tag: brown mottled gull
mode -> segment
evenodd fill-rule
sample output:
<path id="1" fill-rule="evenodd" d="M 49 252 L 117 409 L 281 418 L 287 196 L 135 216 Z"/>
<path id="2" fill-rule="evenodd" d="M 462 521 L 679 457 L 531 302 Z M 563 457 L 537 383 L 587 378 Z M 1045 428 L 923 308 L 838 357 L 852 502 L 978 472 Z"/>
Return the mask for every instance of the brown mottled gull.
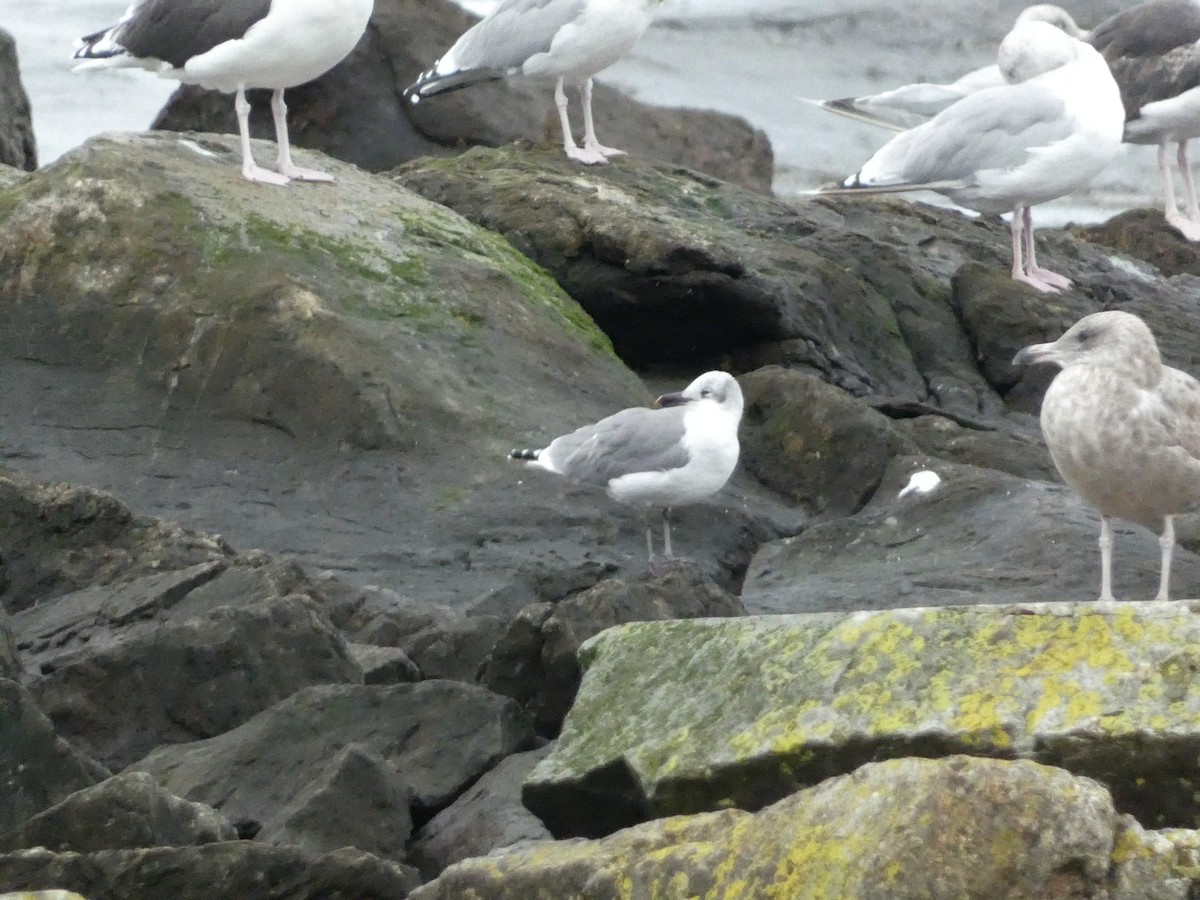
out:
<path id="1" fill-rule="evenodd" d="M 1162 567 L 1157 600 L 1168 600 L 1171 561 L 1175 542 L 1173 516 L 1200 508 L 1200 382 L 1184 372 L 1163 364 L 1153 335 L 1141 318 L 1122 311 L 1106 311 L 1085 316 L 1054 342 L 1027 346 L 1012 361 L 1017 365 L 1051 362 L 1063 367 L 1046 392 L 1041 409 L 1041 426 L 1051 455 L 1063 479 L 1101 512 L 1101 600 L 1113 600 L 1111 581 L 1113 534 L 1111 519 L 1116 516 L 1161 532 Z"/>

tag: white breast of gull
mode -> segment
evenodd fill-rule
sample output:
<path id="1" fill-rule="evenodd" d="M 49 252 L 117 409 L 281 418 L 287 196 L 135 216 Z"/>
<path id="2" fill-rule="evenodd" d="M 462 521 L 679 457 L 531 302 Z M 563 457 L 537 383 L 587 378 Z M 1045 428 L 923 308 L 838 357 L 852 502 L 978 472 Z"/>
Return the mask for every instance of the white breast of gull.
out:
<path id="1" fill-rule="evenodd" d="M 404 92 L 413 105 L 428 97 L 484 81 L 513 76 L 522 76 L 555 82 L 555 99 L 563 132 L 564 150 L 569 158 L 587 164 L 601 164 L 624 152 L 601 144 L 596 137 L 592 112 L 593 76 L 627 54 L 650 23 L 652 9 L 662 0 L 502 0 L 492 12 L 468 31 Z M 564 85 L 580 87 L 584 126 L 583 146 L 577 145 L 571 131 Z"/>
<path id="2" fill-rule="evenodd" d="M 1124 140 L 1133 143 L 1158 145 L 1158 166 L 1163 187 L 1165 219 L 1189 240 L 1200 240 L 1200 213 L 1188 153 L 1188 142 L 1200 135 L 1200 4 L 1191 0 L 1151 0 L 1111 16 L 1095 28 L 1088 39 L 1106 58 L 1121 90 L 1127 115 Z M 1184 189 L 1182 213 L 1176 202 L 1168 145 L 1173 142 L 1177 145 L 1176 161 Z"/>
<path id="3" fill-rule="evenodd" d="M 1051 362 L 1062 368 L 1046 392 L 1041 411 L 1041 426 L 1053 461 L 1066 482 L 1101 512 L 1101 600 L 1111 600 L 1112 517 L 1127 519 L 1161 531 L 1162 569 L 1157 599 L 1168 600 L 1171 559 L 1174 545 L 1173 516 L 1200 508 L 1200 382 L 1182 371 L 1163 364 L 1151 331 L 1139 317 L 1122 311 L 1107 311 L 1085 316 L 1054 342 L 1026 347 L 1013 359 L 1017 365 Z"/>
<path id="4" fill-rule="evenodd" d="M 983 213 L 1012 212 L 1013 263 L 1012 277 L 1043 291 L 1056 292 L 1071 286 L 1068 279 L 1037 265 L 1032 225 L 1031 205 L 1064 196 L 1089 182 L 1114 157 L 1120 146 L 1124 115 L 1118 88 L 1103 58 L 1094 48 L 1045 23 L 1028 22 L 1017 25 L 1004 40 L 1033 58 L 1067 60 L 1056 67 L 1020 82 L 977 91 L 958 101 L 927 122 L 897 135 L 840 186 L 819 189 L 816 194 L 860 194 L 934 190 L 963 206 Z"/>
<path id="5" fill-rule="evenodd" d="M 713 371 L 701 375 L 680 392 L 659 396 L 656 408 L 633 407 L 559 437 L 542 449 L 511 450 L 510 457 L 571 480 L 603 488 L 616 501 L 644 508 L 661 509 L 665 556 L 672 557 L 669 517 L 669 508 L 699 502 L 721 489 L 732 474 L 740 454 L 737 432 L 743 410 L 743 397 L 737 381 L 728 373 Z M 646 532 L 648 555 L 653 559 L 652 531 L 648 522 Z"/>
<path id="6" fill-rule="evenodd" d="M 235 107 L 239 123 L 244 175 L 248 180 L 285 185 L 289 180 L 332 181 L 328 174 L 296 166 L 291 159 L 283 90 L 318 78 L 348 55 L 363 35 L 373 9 L 373 0 L 136 0 L 116 25 L 79 39 L 75 49 L 76 70 L 94 68 L 141 67 L 164 77 L 236 94 Z M 277 173 L 256 166 L 250 149 L 248 87 L 273 89 L 271 104 L 279 152 Z"/>

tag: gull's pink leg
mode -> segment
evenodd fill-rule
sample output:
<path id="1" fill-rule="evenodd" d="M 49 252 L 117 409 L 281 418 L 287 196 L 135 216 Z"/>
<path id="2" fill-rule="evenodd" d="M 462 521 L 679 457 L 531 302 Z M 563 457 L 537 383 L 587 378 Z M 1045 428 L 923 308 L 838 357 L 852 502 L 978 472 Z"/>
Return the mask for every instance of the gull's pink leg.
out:
<path id="1" fill-rule="evenodd" d="M 1015 209 L 1012 215 L 1011 226 L 1013 254 L 1012 279 L 1031 285 L 1042 292 L 1058 292 L 1059 289 L 1028 272 L 1024 260 L 1024 255 L 1026 243 L 1024 236 L 1025 226 L 1024 206 Z"/>
<path id="2" fill-rule="evenodd" d="M 1111 518 L 1101 515 L 1101 532 L 1098 542 L 1101 553 L 1101 586 L 1100 601 L 1115 601 L 1111 586 L 1112 554 L 1114 539 Z"/>
<path id="3" fill-rule="evenodd" d="M 1029 275 L 1036 278 L 1052 287 L 1062 290 L 1068 289 L 1073 285 L 1070 280 L 1050 270 L 1042 268 L 1037 265 L 1034 233 L 1032 223 L 1032 214 L 1030 206 L 1024 206 L 1023 211 L 1023 236 L 1025 244 L 1024 271 Z"/>
<path id="4" fill-rule="evenodd" d="M 1167 144 L 1164 142 L 1159 144 L 1158 155 L 1159 173 L 1163 183 L 1164 199 L 1164 213 L 1167 222 L 1181 233 L 1186 239 L 1194 241 L 1200 240 L 1200 222 L 1194 221 L 1179 212 L 1176 202 L 1173 181 L 1173 175 L 1168 157 Z"/>
<path id="5" fill-rule="evenodd" d="M 1188 140 L 1178 142 L 1177 163 L 1183 184 L 1185 204 L 1184 209 L 1185 214 L 1190 221 L 1200 225 L 1200 204 L 1198 204 L 1196 190 L 1188 154 Z"/>
<path id="6" fill-rule="evenodd" d="M 672 548 L 670 531 L 669 508 L 664 508 L 662 512 L 662 520 L 664 536 L 664 555 L 669 558 L 674 556 Z"/>
<path id="7" fill-rule="evenodd" d="M 251 151 L 249 129 L 249 121 L 250 105 L 245 96 L 244 85 L 239 85 L 235 97 L 235 112 L 238 120 L 241 146 L 243 158 L 243 176 L 250 181 L 279 185 L 286 185 L 290 179 L 281 174 L 261 168 L 255 164 Z"/>
<path id="8" fill-rule="evenodd" d="M 555 100 L 558 110 L 563 133 L 564 151 L 569 158 L 588 165 L 601 164 L 607 161 L 603 154 L 596 150 L 578 147 L 571 132 L 567 106 L 568 100 L 564 90 L 564 79 L 560 77 L 557 81 L 555 92 Z"/>
<path id="9" fill-rule="evenodd" d="M 1169 588 L 1170 572 L 1175 542 L 1175 534 L 1172 515 L 1166 515 L 1164 522 L 1164 529 L 1160 537 L 1161 559 L 1161 570 L 1159 590 L 1155 600 L 1169 600 Z"/>
<path id="10" fill-rule="evenodd" d="M 625 155 L 625 151 L 601 145 L 595 135 L 592 106 L 593 79 L 588 78 L 581 87 L 581 96 L 583 111 L 585 132 L 584 137 L 584 148 L 601 154 L 606 157 Z"/>
<path id="11" fill-rule="evenodd" d="M 286 115 L 287 110 L 283 97 L 283 89 L 277 89 L 272 93 L 271 106 L 274 120 L 278 150 L 278 163 L 280 172 L 288 178 L 306 181 L 334 182 L 333 176 L 321 171 L 300 167 L 293 164 L 290 153 L 290 145 Z"/>

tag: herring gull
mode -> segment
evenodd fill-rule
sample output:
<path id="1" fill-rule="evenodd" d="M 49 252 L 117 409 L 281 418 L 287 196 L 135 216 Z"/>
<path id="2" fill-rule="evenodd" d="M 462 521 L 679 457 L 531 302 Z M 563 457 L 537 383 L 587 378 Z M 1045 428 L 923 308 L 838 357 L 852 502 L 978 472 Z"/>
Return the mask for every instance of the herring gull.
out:
<path id="1" fill-rule="evenodd" d="M 1043 47 L 1070 61 L 1028 79 L 971 93 L 919 126 L 896 135 L 857 172 L 839 186 L 819 189 L 814 194 L 890 193 L 929 189 L 944 195 L 957 204 L 987 215 L 1012 211 L 1013 278 L 1043 291 L 1056 292 L 1071 286 L 1069 280 L 1036 264 L 1031 206 L 1063 196 L 1087 183 L 1110 161 L 1120 148 L 1124 115 L 1118 88 L 1102 56 L 1092 47 L 1043 22 L 1026 22 L 1015 27 L 1005 40 L 1026 48 Z"/>
<path id="2" fill-rule="evenodd" d="M 327 173 L 299 167 L 292 163 L 283 91 L 321 76 L 351 52 L 366 29 L 373 7 L 373 0 L 134 0 L 116 25 L 79 39 L 74 53 L 75 69 L 139 67 L 156 72 L 158 76 L 234 94 L 243 156 L 243 174 L 248 180 L 281 185 L 293 180 L 333 181 Z M 253 160 L 250 146 L 248 88 L 272 88 L 271 104 L 278 147 L 278 173 L 258 167 Z"/>
<path id="3" fill-rule="evenodd" d="M 825 110 L 882 127 L 898 131 L 930 118 L 969 94 L 982 89 L 1025 80 L 1058 64 L 1041 61 L 1012 44 L 1002 44 L 997 62 L 972 71 L 949 83 L 915 82 L 876 94 L 827 100 L 810 101 Z M 1023 9 L 1013 26 L 1026 22 L 1046 22 L 1076 39 L 1084 39 L 1087 34 L 1063 8 L 1050 4 L 1039 4 Z"/>
<path id="4" fill-rule="evenodd" d="M 1126 143 L 1158 145 L 1158 166 L 1163 187 L 1165 220 L 1190 241 L 1200 240 L 1200 212 L 1188 154 L 1188 142 L 1200 136 L 1200 5 L 1192 0 L 1151 0 L 1116 14 L 1096 27 L 1088 39 L 1108 61 L 1123 96 L 1127 118 L 1124 136 Z M 1184 191 L 1184 208 L 1181 214 L 1176 203 L 1168 144 L 1177 144 L 1176 160 Z"/>
<path id="5" fill-rule="evenodd" d="M 564 151 L 569 158 L 585 164 L 601 164 L 625 152 L 601 144 L 596 137 L 592 112 L 593 76 L 626 55 L 651 22 L 651 8 L 662 0 L 502 0 L 491 13 L 463 34 L 453 46 L 404 91 L 407 98 L 414 104 L 425 98 L 480 82 L 518 75 L 555 82 L 555 99 L 563 133 Z M 577 145 L 571 132 L 564 84 L 580 88 L 584 128 L 583 147 Z"/>
<path id="6" fill-rule="evenodd" d="M 1163 364 L 1152 332 L 1139 317 L 1122 311 L 1105 311 L 1083 317 L 1054 342 L 1027 346 L 1014 357 L 1015 366 L 1049 362 L 1061 367 L 1043 398 L 1040 422 L 1051 457 L 1064 480 L 1101 513 L 1101 601 L 1113 600 L 1111 585 L 1113 534 L 1111 519 L 1116 516 L 1161 531 L 1161 578 L 1156 600 L 1169 600 L 1170 569 L 1175 541 L 1173 516 L 1200 508 L 1200 383 L 1188 374 Z"/>
<path id="7" fill-rule="evenodd" d="M 665 556 L 672 556 L 669 508 L 701 501 L 725 486 L 739 457 L 738 427 L 743 409 L 743 396 L 737 381 L 727 373 L 712 370 L 698 377 L 682 391 L 659 396 L 656 408 L 632 407 L 559 437 L 542 449 L 511 450 L 510 457 L 577 482 L 604 488 L 612 499 L 641 508 L 661 508 Z M 649 522 L 646 533 L 648 555 L 654 559 L 652 535 Z"/>

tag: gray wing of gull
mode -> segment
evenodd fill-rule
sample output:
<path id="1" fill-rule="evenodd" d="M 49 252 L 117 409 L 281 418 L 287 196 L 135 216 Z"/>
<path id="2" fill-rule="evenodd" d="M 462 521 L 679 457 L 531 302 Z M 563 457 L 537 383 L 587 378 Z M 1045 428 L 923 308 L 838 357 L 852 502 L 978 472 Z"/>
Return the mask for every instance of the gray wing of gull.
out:
<path id="1" fill-rule="evenodd" d="M 243 38 L 250 27 L 268 15 L 272 0 L 144 0 L 133 12 L 132 16 L 113 37 L 134 57 L 164 60 L 179 69 L 188 59 L 206 52 L 224 42 Z"/>
<path id="2" fill-rule="evenodd" d="M 1186 373 L 1165 365 L 1159 391 L 1165 410 L 1158 416 L 1167 437 L 1167 444 L 1177 446 L 1200 463 L 1200 383 Z"/>
<path id="3" fill-rule="evenodd" d="M 690 457 L 682 442 L 684 435 L 684 409 L 679 406 L 664 409 L 630 408 L 558 438 L 542 452 L 564 476 L 583 483 L 606 486 L 610 480 L 635 472 L 662 471 L 679 468 L 687 464 Z"/>
<path id="4" fill-rule="evenodd" d="M 563 27 L 579 17 L 586 6 L 586 0 L 504 0 L 493 12 L 462 35 L 449 52 L 460 70 L 477 69 L 505 70 L 519 67 L 534 54 L 548 51 L 553 38 Z"/>
<path id="5" fill-rule="evenodd" d="M 979 172 L 987 170 L 1010 170 L 1027 161 L 1030 150 L 1050 145 L 1069 136 L 1073 128 L 1063 100 L 1051 90 L 1037 84 L 1024 83 L 982 90 L 971 94 L 949 107 L 929 122 L 899 136 L 879 151 L 875 159 L 881 171 L 887 171 L 900 183 L 923 184 L 942 182 L 972 183 Z"/>

